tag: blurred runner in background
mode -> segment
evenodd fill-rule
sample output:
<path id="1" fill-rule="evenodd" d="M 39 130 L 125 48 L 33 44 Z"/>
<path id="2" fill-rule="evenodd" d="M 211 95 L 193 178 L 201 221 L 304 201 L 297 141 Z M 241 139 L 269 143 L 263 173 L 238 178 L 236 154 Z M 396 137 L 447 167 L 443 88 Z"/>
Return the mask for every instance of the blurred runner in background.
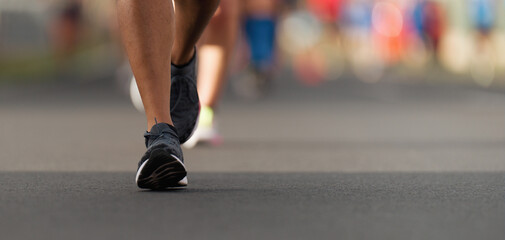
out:
<path id="1" fill-rule="evenodd" d="M 58 66 L 65 66 L 65 59 L 69 57 L 76 49 L 81 38 L 81 25 L 83 20 L 82 5 L 81 0 L 73 0 L 71 1 L 67 1 L 63 3 L 54 5 L 55 16 L 50 25 L 49 31 L 51 44 L 55 55 L 55 60 L 59 62 Z"/>
<path id="2" fill-rule="evenodd" d="M 218 106 L 219 100 L 227 79 L 229 63 L 235 49 L 237 38 L 239 34 L 241 4 L 241 0 L 221 0 L 220 5 L 210 22 L 199 43 L 198 81 L 197 82 L 201 108 L 197 130 L 195 131 L 193 135 L 183 146 L 188 148 L 192 148 L 199 142 L 208 142 L 214 145 L 220 144 L 221 138 L 217 130 L 217 124 L 215 118 L 215 112 Z"/>
<path id="3" fill-rule="evenodd" d="M 496 7 L 497 9 L 496 1 L 490 0 L 469 0 L 469 16 L 472 24 L 475 29 L 474 57 L 471 58 L 470 65 L 470 73 L 474 81 L 479 85 L 486 87 L 492 84 L 495 77 L 496 63 L 496 58 L 495 54 L 496 50 L 491 39 L 496 22 Z"/>
<path id="4" fill-rule="evenodd" d="M 216 116 L 216 111 L 218 107 L 220 95 L 224 88 L 229 68 L 229 62 L 236 47 L 237 39 L 240 33 L 240 26 L 243 21 L 244 36 L 248 46 L 249 58 L 248 68 L 244 72 L 237 80 L 238 82 L 233 83 L 238 94 L 244 97 L 256 97 L 265 93 L 267 85 L 270 81 L 273 67 L 277 10 L 279 0 L 250 0 L 243 2 L 236 0 L 222 0 L 218 10 L 207 28 L 201 41 L 198 77 L 198 89 L 202 108 L 197 129 L 191 138 L 183 146 L 191 148 L 201 141 L 214 145 L 218 145 L 223 141 L 217 129 Z"/>
<path id="5" fill-rule="evenodd" d="M 241 77 L 237 79 L 238 83 L 234 83 L 235 89 L 243 97 L 257 96 L 264 93 L 265 87 L 270 80 L 274 58 L 275 29 L 277 0 L 250 0 L 243 3 L 238 0 L 222 0 L 218 10 L 207 28 L 201 41 L 198 80 L 198 87 L 202 108 L 200 115 L 198 127 L 191 139 L 182 146 L 192 148 L 199 142 L 205 142 L 218 146 L 222 140 L 217 129 L 216 116 L 220 95 L 224 88 L 229 68 L 229 62 L 236 47 L 237 39 L 240 33 L 240 26 L 243 21 L 243 29 L 249 52 L 249 66 Z"/>
<path id="6" fill-rule="evenodd" d="M 282 1 L 276 0 L 246 0 L 243 10 L 243 34 L 247 47 L 249 57 L 247 66 L 234 84 L 234 89 L 237 94 L 243 97 L 251 99 L 256 99 L 265 95 L 269 89 L 271 82 L 274 67 L 276 32 L 277 18 L 279 14 L 279 6 Z"/>
<path id="7" fill-rule="evenodd" d="M 444 18 L 445 14 L 442 7 L 439 2 L 428 0 L 420 0 L 414 5 L 414 9 L 412 13 L 412 17 L 415 29 L 423 41 L 428 47 L 429 49 L 433 49 L 435 53 L 438 51 L 439 43 L 445 27 L 445 20 Z"/>

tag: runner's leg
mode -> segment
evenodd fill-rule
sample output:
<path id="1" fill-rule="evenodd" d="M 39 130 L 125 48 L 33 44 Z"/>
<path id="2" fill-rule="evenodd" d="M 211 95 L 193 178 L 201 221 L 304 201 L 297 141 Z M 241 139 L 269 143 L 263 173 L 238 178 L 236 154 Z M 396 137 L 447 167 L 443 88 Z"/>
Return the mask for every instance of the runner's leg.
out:
<path id="1" fill-rule="evenodd" d="M 155 124 L 155 120 L 173 125 L 170 114 L 170 61 L 175 29 L 174 18 L 174 11 L 172 1 L 162 0 L 118 0 L 117 3 L 119 24 L 121 35 L 133 72 L 135 76 L 144 107 L 147 119 L 147 129 L 150 129 Z"/>
<path id="2" fill-rule="evenodd" d="M 174 0 L 176 13 L 175 16 L 175 30 L 177 35 L 173 47 L 171 62 L 176 65 L 183 65 L 191 60 L 194 51 L 194 47 L 215 11 L 219 3 L 219 0 Z"/>

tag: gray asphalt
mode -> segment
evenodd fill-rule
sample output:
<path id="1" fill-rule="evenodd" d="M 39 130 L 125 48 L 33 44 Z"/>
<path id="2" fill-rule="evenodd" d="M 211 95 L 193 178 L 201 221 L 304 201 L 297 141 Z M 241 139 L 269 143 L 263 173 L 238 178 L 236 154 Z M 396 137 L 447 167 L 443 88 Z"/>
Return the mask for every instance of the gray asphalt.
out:
<path id="1" fill-rule="evenodd" d="M 492 173 L 278 173 L 195 173 L 190 175 L 191 186 L 188 190 L 160 192 L 140 191 L 133 185 L 132 173 L 81 173 L 18 172 L 14 173 L 2 173 L 0 190 L 2 239 L 224 239 L 457 239 L 503 239 L 505 218 L 504 186 L 505 178 L 503 174 Z"/>
<path id="2" fill-rule="evenodd" d="M 486 90 L 464 87 L 388 83 L 364 84 L 349 81 L 329 82 L 320 87 L 304 88 L 287 79 L 278 83 L 274 94 L 260 101 L 243 101 L 227 93 L 219 114 L 224 143 L 219 147 L 201 146 L 185 152 L 190 184 L 188 190 L 156 192 L 138 190 L 134 184 L 134 170 L 143 150 L 144 119 L 111 84 L 83 83 L 36 86 L 9 86 L 0 89 L 0 230 L 2 239 L 298 239 L 505 239 L 505 96 L 502 91 Z"/>

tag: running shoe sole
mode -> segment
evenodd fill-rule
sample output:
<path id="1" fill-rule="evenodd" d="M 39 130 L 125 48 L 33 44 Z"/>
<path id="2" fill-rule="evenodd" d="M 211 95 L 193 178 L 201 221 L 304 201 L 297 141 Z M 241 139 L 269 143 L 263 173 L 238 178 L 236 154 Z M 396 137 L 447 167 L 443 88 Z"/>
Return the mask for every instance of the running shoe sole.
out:
<path id="1" fill-rule="evenodd" d="M 174 155 L 170 154 L 163 150 L 157 149 L 152 152 L 149 159 L 146 160 L 138 169 L 136 177 L 136 182 L 139 188 L 156 190 L 185 188 L 187 185 L 187 171 L 182 161 Z"/>

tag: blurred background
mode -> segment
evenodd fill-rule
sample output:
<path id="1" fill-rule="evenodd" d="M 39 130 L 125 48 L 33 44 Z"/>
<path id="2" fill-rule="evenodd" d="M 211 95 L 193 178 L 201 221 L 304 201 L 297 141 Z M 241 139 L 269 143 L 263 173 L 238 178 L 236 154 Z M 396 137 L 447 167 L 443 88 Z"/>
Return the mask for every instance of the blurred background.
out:
<path id="1" fill-rule="evenodd" d="M 243 19 L 242 30 L 246 29 L 246 14 L 266 8 L 275 19 L 275 73 L 290 71 L 294 76 L 293 80 L 308 87 L 320 85 L 325 82 L 347 79 L 369 83 L 379 83 L 385 81 L 407 83 L 452 84 L 466 85 L 484 88 L 504 89 L 505 83 L 505 0 L 412 0 L 406 1 L 384 0 L 273 0 L 242 4 Z M 64 81 L 90 82 L 116 80 L 120 90 L 130 78 L 127 64 L 118 41 L 114 1 L 110 0 L 63 0 L 26 0 L 20 1 L 0 0 L 0 84 L 33 83 Z M 242 31 L 230 77 L 241 79 L 246 71 L 250 56 L 249 40 Z M 241 95 L 240 86 L 235 91 Z"/>

